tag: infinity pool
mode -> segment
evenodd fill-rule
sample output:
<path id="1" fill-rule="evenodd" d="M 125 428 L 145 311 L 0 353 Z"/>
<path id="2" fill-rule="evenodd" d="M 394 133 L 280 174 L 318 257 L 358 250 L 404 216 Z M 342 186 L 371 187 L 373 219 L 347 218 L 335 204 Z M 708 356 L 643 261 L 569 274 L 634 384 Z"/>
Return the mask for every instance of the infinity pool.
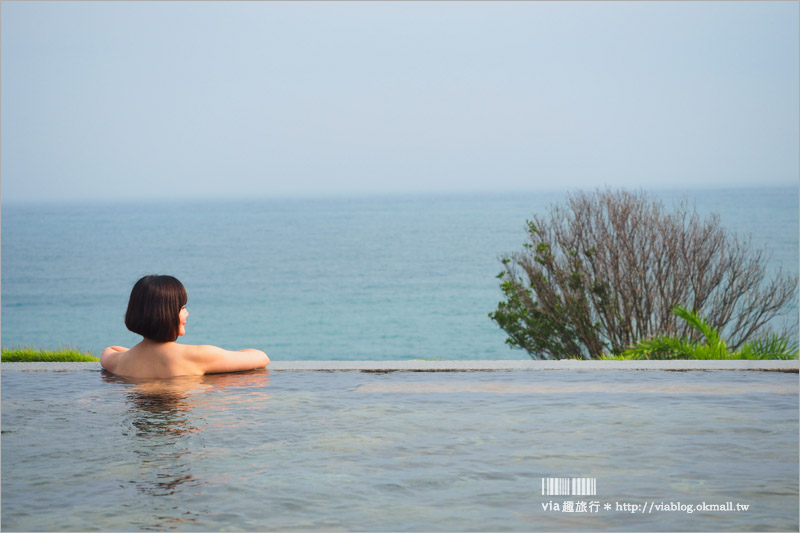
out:
<path id="1" fill-rule="evenodd" d="M 622 371 L 366 372 L 264 371 L 167 380 L 123 380 L 99 371 L 31 372 L 2 371 L 2 529 L 6 531 L 65 530 L 287 530 L 455 531 L 606 530 L 667 531 L 798 530 L 798 377 L 796 373 L 733 371 Z M 554 494 L 548 478 L 594 478 L 595 488 L 592 495 Z"/>

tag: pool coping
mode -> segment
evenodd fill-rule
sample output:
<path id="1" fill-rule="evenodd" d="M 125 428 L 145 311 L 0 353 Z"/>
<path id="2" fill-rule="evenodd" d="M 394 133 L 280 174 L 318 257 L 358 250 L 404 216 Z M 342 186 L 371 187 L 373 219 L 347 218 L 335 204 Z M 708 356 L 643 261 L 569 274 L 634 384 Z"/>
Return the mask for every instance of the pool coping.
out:
<path id="1" fill-rule="evenodd" d="M 581 370 L 593 370 L 712 371 L 718 370 L 735 371 L 765 371 L 798 373 L 800 369 L 800 360 L 700 360 L 588 361 L 571 360 L 549 361 L 519 360 L 451 360 L 447 361 L 403 360 L 401 361 L 272 361 L 267 368 L 276 371 L 340 371 L 393 372 L 397 371 L 418 372 L 508 371 Z M 102 371 L 99 362 L 7 362 L 0 364 L 1 371 Z"/>

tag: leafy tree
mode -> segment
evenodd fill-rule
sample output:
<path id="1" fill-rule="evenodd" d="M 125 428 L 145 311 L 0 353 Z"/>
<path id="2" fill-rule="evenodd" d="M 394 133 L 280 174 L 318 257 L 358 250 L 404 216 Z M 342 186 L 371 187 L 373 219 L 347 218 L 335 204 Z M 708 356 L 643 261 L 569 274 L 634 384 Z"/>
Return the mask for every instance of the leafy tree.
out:
<path id="1" fill-rule="evenodd" d="M 508 335 L 507 344 L 527 350 L 533 359 L 598 358 L 607 353 L 619 354 L 640 339 L 648 339 L 658 335 L 699 341 L 702 333 L 670 311 L 681 304 L 708 318 L 708 325 L 728 338 L 728 347 L 735 351 L 749 339 L 768 337 L 768 323 L 775 317 L 789 312 L 797 300 L 798 277 L 779 272 L 767 277 L 767 252 L 721 227 L 717 214 L 704 219 L 684 200 L 672 213 L 642 192 L 601 190 L 593 193 L 581 192 L 570 194 L 566 206 L 552 205 L 547 217 L 535 216 L 528 223 L 529 240 L 522 251 L 501 258 L 504 269 L 498 276 L 505 299 L 490 316 Z"/>

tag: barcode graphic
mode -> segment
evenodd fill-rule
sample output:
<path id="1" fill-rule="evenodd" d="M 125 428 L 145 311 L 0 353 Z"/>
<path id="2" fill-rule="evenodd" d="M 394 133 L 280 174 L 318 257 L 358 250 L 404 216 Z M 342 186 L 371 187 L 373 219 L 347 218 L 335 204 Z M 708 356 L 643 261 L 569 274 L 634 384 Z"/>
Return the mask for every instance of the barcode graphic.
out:
<path id="1" fill-rule="evenodd" d="M 557 495 L 555 496 L 570 495 L 592 496 L 596 495 L 596 478 L 542 478 L 542 495 Z"/>

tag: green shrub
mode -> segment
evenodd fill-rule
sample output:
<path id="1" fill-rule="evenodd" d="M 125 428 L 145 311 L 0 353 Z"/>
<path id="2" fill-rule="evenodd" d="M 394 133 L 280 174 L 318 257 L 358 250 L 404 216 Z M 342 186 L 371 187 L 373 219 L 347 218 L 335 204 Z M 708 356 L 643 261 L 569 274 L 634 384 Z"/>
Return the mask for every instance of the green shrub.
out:
<path id="1" fill-rule="evenodd" d="M 751 340 L 742 345 L 738 351 L 730 350 L 718 331 L 710 327 L 704 318 L 681 307 L 676 307 L 673 312 L 704 337 L 705 343 L 665 336 L 660 336 L 641 341 L 621 353 L 618 359 L 785 359 L 797 359 L 799 347 L 796 343 L 791 343 L 787 337 L 773 334 Z"/>

